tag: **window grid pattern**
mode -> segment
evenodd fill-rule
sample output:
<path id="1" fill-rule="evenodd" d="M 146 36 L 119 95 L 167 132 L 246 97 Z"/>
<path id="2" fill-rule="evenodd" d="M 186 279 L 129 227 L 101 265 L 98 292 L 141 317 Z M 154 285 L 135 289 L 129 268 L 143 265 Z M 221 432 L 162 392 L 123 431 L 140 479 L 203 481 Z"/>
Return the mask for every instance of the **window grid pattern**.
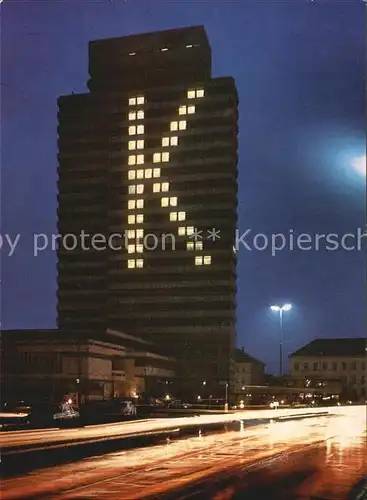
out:
<path id="1" fill-rule="evenodd" d="M 169 131 L 174 132 L 187 130 L 187 124 L 186 115 L 194 115 L 197 107 L 189 102 L 178 105 L 177 118 L 169 122 Z M 146 168 L 128 171 L 128 180 L 132 181 L 146 179 L 159 178 L 161 174 L 161 168 Z M 129 111 L 128 116 L 129 120 L 144 120 L 144 110 L 133 106 L 142 106 L 145 102 L 144 96 L 131 96 L 129 100 Z M 168 148 L 177 147 L 179 143 L 179 135 L 164 135 L 162 139 L 161 148 Z M 170 151 L 155 151 L 152 158 L 152 163 L 165 163 L 170 161 Z M 153 193 L 167 193 L 170 188 L 169 182 L 154 182 L 152 187 Z M 187 214 L 183 211 L 169 211 L 169 220 L 173 222 L 182 222 L 186 220 Z M 161 207 L 178 207 L 178 197 L 161 196 Z M 198 89 L 189 89 L 186 96 L 188 100 L 203 98 L 205 94 L 203 88 Z M 128 164 L 132 166 L 144 164 L 144 154 L 134 154 L 128 156 Z M 130 136 L 141 135 L 145 133 L 144 123 L 137 125 L 130 125 L 128 131 Z M 137 240 L 128 244 L 128 253 L 143 253 L 143 245 Z M 128 144 L 129 151 L 137 149 L 144 150 L 144 139 L 132 139 Z M 178 236 L 191 236 L 195 234 L 195 228 L 191 226 L 180 226 L 178 228 Z M 205 255 L 194 256 L 194 262 L 196 266 L 211 264 L 211 256 Z M 187 250 L 202 251 L 204 246 L 202 241 L 187 241 Z M 128 204 L 129 210 L 143 209 L 144 200 L 129 199 Z M 128 224 L 141 224 L 144 220 L 144 214 L 130 214 L 128 218 Z M 128 259 L 128 268 L 133 269 L 143 267 L 143 259 Z M 143 190 L 138 193 L 136 184 L 135 189 L 129 187 L 129 194 L 142 194 Z M 144 235 L 144 231 L 142 232 L 139 241 Z M 130 235 L 134 234 L 137 239 L 136 233 L 129 232 Z"/>
<path id="2" fill-rule="evenodd" d="M 136 170 L 128 170 L 128 195 L 142 195 L 144 192 L 144 184 L 135 184 L 136 180 L 148 179 L 153 177 L 153 168 L 139 168 Z M 135 255 L 143 253 L 143 247 L 144 229 L 129 229 L 125 232 L 127 253 Z M 144 214 L 136 212 L 144 208 L 144 198 L 128 197 L 128 226 L 144 224 Z M 145 131 L 145 126 L 142 122 L 136 125 L 129 124 L 128 131 L 129 138 L 128 145 L 128 151 L 144 150 L 145 143 L 143 138 L 136 138 L 133 136 L 142 136 Z M 129 105 L 128 118 L 129 122 L 137 120 L 143 120 L 145 115 L 144 112 L 145 96 L 141 95 L 129 97 L 128 104 Z M 139 154 L 128 154 L 128 166 L 142 165 L 146 162 L 144 154 L 139 152 Z M 129 258 L 126 266 L 130 269 L 136 269 L 143 268 L 144 262 L 140 255 L 136 255 L 136 258 Z"/>

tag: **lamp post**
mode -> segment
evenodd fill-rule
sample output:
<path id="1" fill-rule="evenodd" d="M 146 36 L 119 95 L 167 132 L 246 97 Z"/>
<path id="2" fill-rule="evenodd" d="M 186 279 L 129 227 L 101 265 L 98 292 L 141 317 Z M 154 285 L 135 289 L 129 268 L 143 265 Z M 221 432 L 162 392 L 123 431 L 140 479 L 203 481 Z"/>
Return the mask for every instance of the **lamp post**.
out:
<path id="1" fill-rule="evenodd" d="M 291 310 L 292 306 L 291 304 L 284 304 L 283 306 L 275 305 L 273 305 L 270 307 L 272 311 L 279 312 L 280 328 L 279 352 L 279 371 L 281 377 L 283 374 L 283 312 L 286 312 Z"/>

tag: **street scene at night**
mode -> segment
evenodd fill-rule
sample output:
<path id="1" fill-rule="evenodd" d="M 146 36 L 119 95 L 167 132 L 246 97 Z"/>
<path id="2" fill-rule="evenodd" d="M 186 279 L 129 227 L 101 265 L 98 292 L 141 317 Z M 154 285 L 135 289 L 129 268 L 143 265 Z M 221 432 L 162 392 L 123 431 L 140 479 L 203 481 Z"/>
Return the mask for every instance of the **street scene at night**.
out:
<path id="1" fill-rule="evenodd" d="M 366 265 L 365 0 L 194 0 L 96 0 L 0 1 L 1 21 L 1 133 L 0 332 L 0 492 L 1 500 L 75 499 L 148 500 L 367 500 L 367 400 Z"/>

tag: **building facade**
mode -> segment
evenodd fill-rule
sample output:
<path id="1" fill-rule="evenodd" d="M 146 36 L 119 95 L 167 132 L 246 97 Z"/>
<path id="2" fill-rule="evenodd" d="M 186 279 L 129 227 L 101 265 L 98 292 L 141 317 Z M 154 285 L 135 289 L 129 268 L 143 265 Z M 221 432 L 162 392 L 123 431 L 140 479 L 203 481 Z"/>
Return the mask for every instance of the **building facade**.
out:
<path id="1" fill-rule="evenodd" d="M 367 366 L 367 347 L 366 340 L 362 338 L 352 338 L 350 339 L 317 339 L 308 344 L 297 351 L 290 356 L 291 366 L 291 376 L 296 379 L 303 380 L 311 387 L 329 388 L 329 393 L 339 391 L 344 399 L 360 400 L 367 396 L 366 372 Z"/>
<path id="2" fill-rule="evenodd" d="M 237 396 L 245 396 L 250 390 L 249 386 L 259 386 L 264 383 L 265 371 L 265 364 L 249 355 L 243 349 L 236 349 L 234 355 L 233 372 L 234 374 L 232 378 L 231 389 L 231 393 Z"/>
<path id="3" fill-rule="evenodd" d="M 82 403 L 88 400 L 100 400 L 125 397 L 139 399 L 142 395 L 161 397 L 167 390 L 175 379 L 176 364 L 174 359 L 163 356 L 155 352 L 154 346 L 144 340 L 116 331 L 108 331 L 104 334 L 90 335 L 78 335 L 77 340 L 72 332 L 53 330 L 10 330 L 1 332 L 1 383 L 3 400 L 8 398 L 38 400 L 43 399 L 58 402 L 64 393 L 74 394 L 78 402 Z"/>
<path id="4" fill-rule="evenodd" d="M 230 376 L 230 359 L 235 343 L 236 271 L 235 234 L 237 218 L 237 166 L 238 98 L 234 80 L 228 77 L 216 78 L 211 77 L 211 50 L 203 27 L 188 28 L 91 42 L 89 48 L 89 93 L 59 97 L 58 120 L 58 227 L 60 235 L 58 255 L 58 325 L 62 330 L 83 331 L 104 331 L 108 328 L 120 329 L 158 344 L 163 354 L 177 358 L 182 388 L 191 381 L 206 380 L 214 393 Z"/>

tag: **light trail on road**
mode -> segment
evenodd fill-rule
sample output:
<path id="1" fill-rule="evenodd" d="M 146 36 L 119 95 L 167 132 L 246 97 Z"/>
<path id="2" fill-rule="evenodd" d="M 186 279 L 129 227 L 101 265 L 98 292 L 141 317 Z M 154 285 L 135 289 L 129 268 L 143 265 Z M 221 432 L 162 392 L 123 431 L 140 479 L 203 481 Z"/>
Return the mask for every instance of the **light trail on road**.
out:
<path id="1" fill-rule="evenodd" d="M 45 444 L 55 443 L 59 443 L 67 441 L 91 440 L 100 438 L 109 439 L 120 436 L 125 436 L 133 434 L 150 433 L 158 430 L 181 427 L 180 428 L 196 425 L 206 425 L 243 420 L 265 419 L 298 415 L 306 413 L 311 414 L 323 413 L 329 411 L 336 413 L 340 412 L 341 408 L 333 407 L 334 408 L 300 409 L 255 410 L 234 413 L 203 415 L 174 418 L 167 418 L 144 420 L 133 422 L 118 423 L 66 429 L 53 429 L 26 431 L 11 431 L 0 434 L 0 447 L 2 450 L 14 447 L 25 446 L 41 446 Z"/>
<path id="2" fill-rule="evenodd" d="M 1 495 L 2 500 L 19 500 L 28 498 L 69 499 L 89 498 L 134 500 L 147 498 L 153 495 L 177 492 L 177 499 L 181 498 L 181 491 L 193 484 L 208 481 L 212 478 L 230 474 L 241 475 L 254 463 L 270 460 L 267 470 L 274 475 L 277 469 L 277 457 L 293 453 L 319 450 L 312 466 L 315 472 L 312 481 L 305 480 L 298 486 L 299 494 L 296 498 L 311 498 L 321 492 L 333 500 L 345 500 L 347 491 L 367 473 L 365 452 L 366 426 L 366 407 L 348 407 L 332 415 L 300 420 L 271 423 L 254 427 L 246 427 L 246 422 L 239 422 L 239 431 L 225 431 L 207 436 L 199 432 L 197 436 L 153 447 L 136 449 L 83 460 L 79 462 L 34 472 L 29 476 L 3 480 Z M 216 500 L 222 498 L 213 492 L 203 498 Z M 235 494 L 236 486 L 226 493 L 228 499 Z M 302 467 L 303 453 L 297 466 Z M 295 467 L 294 460 L 289 460 L 290 466 Z M 282 460 L 283 474 L 286 461 Z"/>

